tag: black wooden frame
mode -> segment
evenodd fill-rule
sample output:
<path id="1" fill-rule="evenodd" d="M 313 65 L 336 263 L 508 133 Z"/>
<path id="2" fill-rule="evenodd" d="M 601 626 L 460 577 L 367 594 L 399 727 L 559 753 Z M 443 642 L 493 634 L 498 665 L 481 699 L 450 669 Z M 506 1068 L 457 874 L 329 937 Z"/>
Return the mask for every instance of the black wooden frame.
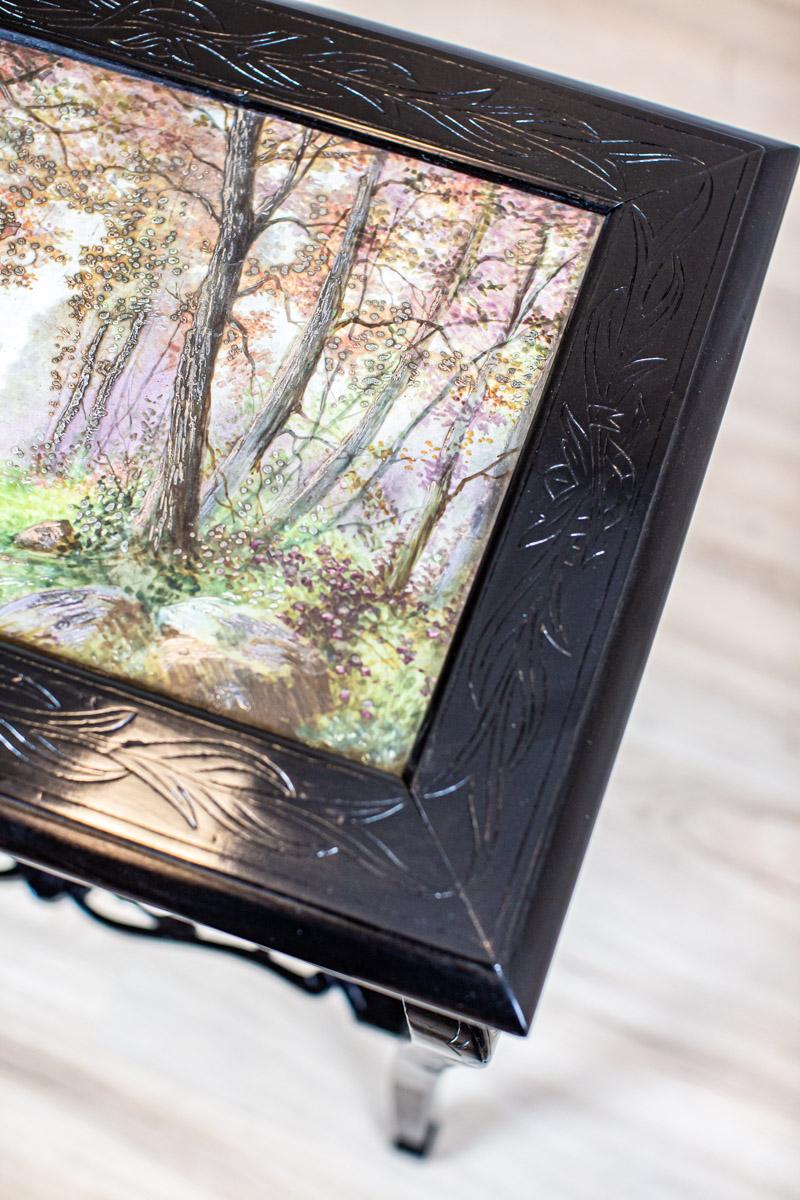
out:
<path id="1" fill-rule="evenodd" d="M 105 887 L 313 962 L 326 970 L 516 1033 L 527 1031 L 673 571 L 759 291 L 797 161 L 794 148 L 517 67 L 336 18 L 326 12 L 245 0 L 175 0 L 157 8 L 141 0 L 0 0 L 0 33 L 298 117 L 594 208 L 607 217 L 537 419 L 508 494 L 410 768 L 403 780 L 216 718 L 9 644 L 0 647 L 0 847 L 48 870 Z M 149 766 L 156 759 L 168 778 L 155 786 Z"/>

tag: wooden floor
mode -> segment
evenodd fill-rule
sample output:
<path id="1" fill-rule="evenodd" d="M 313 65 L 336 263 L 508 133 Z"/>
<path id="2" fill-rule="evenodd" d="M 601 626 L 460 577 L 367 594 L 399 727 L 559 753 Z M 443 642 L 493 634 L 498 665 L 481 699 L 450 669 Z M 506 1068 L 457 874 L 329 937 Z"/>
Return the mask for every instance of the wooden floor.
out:
<path id="1" fill-rule="evenodd" d="M 506 1200 L 788 1200 L 800 1196 L 798 1140 L 798 892 L 800 855 L 797 738 L 800 679 L 798 656 L 800 433 L 798 394 L 800 207 L 796 199 L 782 237 L 704 492 L 532 1037 L 525 1043 L 506 1039 L 488 1073 L 449 1077 L 443 1091 L 448 1117 L 435 1159 L 424 1165 L 392 1155 L 383 1145 L 390 1044 L 350 1023 L 336 998 L 308 1001 L 250 967 L 186 951 L 132 944 L 95 928 L 63 905 L 50 909 L 8 884 L 0 894 L 0 1196 L 9 1200 L 305 1200 L 325 1196 L 353 1200 Z M 358 0 L 349 10 L 796 141 L 800 136 L 800 9 L 794 0 L 672 0 L 668 6 L 634 0 L 539 0 Z"/>

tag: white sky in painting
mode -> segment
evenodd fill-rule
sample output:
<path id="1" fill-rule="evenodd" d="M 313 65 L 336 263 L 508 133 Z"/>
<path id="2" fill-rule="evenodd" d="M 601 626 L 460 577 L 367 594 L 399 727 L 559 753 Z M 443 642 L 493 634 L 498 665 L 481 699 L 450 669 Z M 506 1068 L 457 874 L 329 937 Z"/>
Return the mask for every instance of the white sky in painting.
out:
<path id="1" fill-rule="evenodd" d="M 25 368 L 35 342 L 31 330 L 51 312 L 53 323 L 61 320 L 61 306 L 68 296 L 65 274 L 77 270 L 80 247 L 96 241 L 102 224 L 95 215 L 73 212 L 61 205 L 57 220 L 61 246 L 69 244 L 70 252 L 67 266 L 46 261 L 36 268 L 36 278 L 29 288 L 11 286 L 0 288 L 0 412 L 4 418 L 0 425 L 0 457 L 10 457 L 18 445 L 27 445 L 42 432 L 42 422 L 47 416 L 47 401 L 31 397 L 28 383 L 16 387 L 19 374 L 31 377 Z M 43 388 L 49 388 L 49 361 L 44 361 L 37 373 Z M 72 234 L 68 244 L 67 233 Z"/>

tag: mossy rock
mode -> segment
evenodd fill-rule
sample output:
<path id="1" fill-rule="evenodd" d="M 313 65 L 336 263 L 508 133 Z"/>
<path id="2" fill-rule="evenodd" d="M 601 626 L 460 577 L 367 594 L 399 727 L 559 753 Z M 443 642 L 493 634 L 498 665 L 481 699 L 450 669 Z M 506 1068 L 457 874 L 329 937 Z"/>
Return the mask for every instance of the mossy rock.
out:
<path id="1" fill-rule="evenodd" d="M 133 649 L 140 648 L 153 639 L 155 630 L 145 606 L 119 589 L 99 586 L 86 586 L 75 588 L 51 588 L 20 597 L 0 607 L 0 632 L 6 636 L 53 653 L 61 653 L 91 666 L 118 672 Z"/>
<path id="2" fill-rule="evenodd" d="M 330 710 L 333 703 L 329 669 L 325 659 L 314 647 L 275 618 L 269 618 L 220 599 L 200 597 L 162 607 L 157 618 L 162 637 L 150 649 L 145 668 L 150 678 L 166 691 L 190 703 L 278 733 L 295 735 L 299 726 Z"/>
<path id="3" fill-rule="evenodd" d="M 68 520 L 48 520 L 40 522 L 25 529 L 16 534 L 13 540 L 15 546 L 25 550 L 55 554 L 68 552 L 74 548 L 76 543 L 76 536 L 72 523 Z"/>

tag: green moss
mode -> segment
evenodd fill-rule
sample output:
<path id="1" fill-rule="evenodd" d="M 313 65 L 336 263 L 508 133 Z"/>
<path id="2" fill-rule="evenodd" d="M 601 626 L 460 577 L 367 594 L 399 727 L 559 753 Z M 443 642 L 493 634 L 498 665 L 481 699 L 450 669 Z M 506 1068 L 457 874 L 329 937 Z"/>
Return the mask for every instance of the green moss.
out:
<path id="1" fill-rule="evenodd" d="M 428 637 L 428 629 L 435 628 L 439 614 L 429 610 L 424 621 L 395 611 L 385 602 L 378 606 L 374 628 L 352 637 L 343 652 L 344 666 L 340 665 L 334 675 L 336 708 L 302 729 L 299 736 L 340 754 L 395 772 L 402 770 L 423 719 L 439 667 L 439 656 L 435 639 Z M 409 662 L 402 655 L 413 650 L 413 661 Z"/>

